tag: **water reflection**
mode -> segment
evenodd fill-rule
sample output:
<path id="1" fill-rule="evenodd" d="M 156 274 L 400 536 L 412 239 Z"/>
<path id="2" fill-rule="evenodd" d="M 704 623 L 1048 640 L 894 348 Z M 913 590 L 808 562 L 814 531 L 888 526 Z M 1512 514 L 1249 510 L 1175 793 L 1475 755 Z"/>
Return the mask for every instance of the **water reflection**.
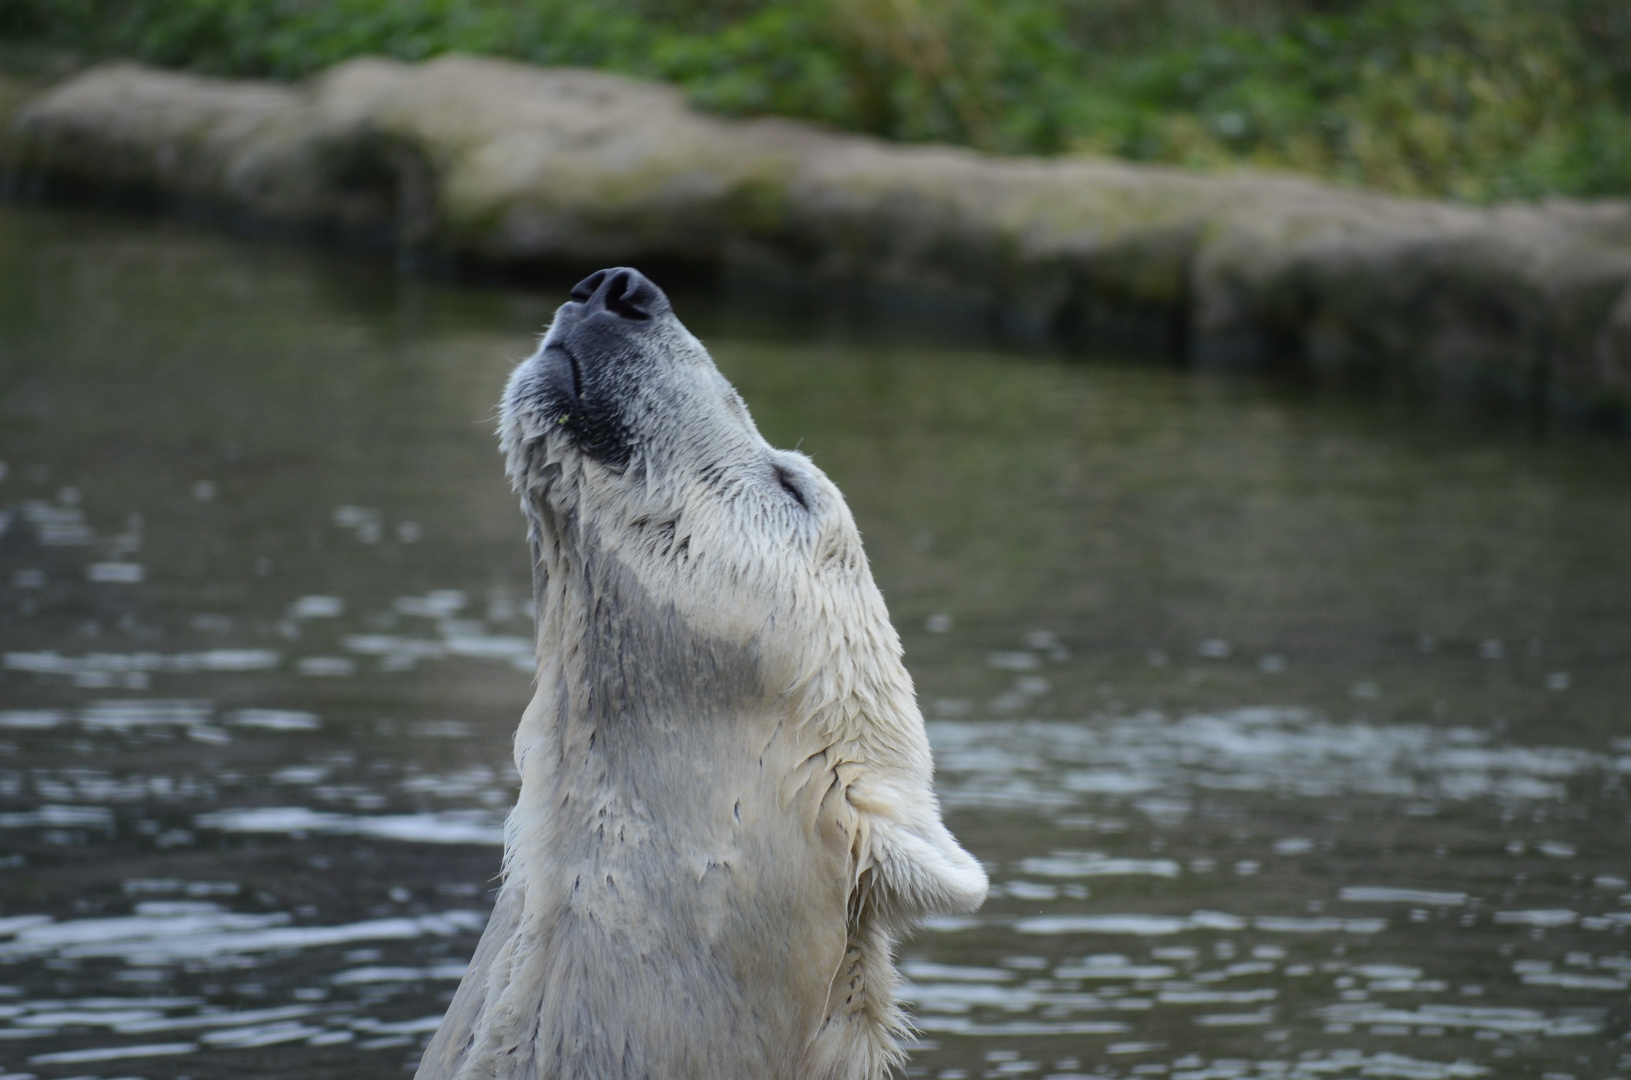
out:
<path id="1" fill-rule="evenodd" d="M 903 968 L 921 1032 L 910 1075 L 1131 1078 L 1600 1077 L 1628 1074 L 1631 898 L 1625 859 L 1631 510 L 1624 444 L 1517 437 L 1382 406 L 1322 403 L 1246 382 L 858 337 L 680 296 L 772 440 L 810 450 L 849 494 L 920 684 L 950 821 L 992 873 L 992 900 L 978 915 L 937 920 L 906 945 Z M 523 535 L 488 432 L 492 398 L 552 306 L 548 296 L 408 281 L 363 261 L 207 237 L 176 226 L 0 208 L 0 1077 L 400 1076 L 434 1029 L 485 919 L 515 777 L 507 748 L 532 672 Z"/>

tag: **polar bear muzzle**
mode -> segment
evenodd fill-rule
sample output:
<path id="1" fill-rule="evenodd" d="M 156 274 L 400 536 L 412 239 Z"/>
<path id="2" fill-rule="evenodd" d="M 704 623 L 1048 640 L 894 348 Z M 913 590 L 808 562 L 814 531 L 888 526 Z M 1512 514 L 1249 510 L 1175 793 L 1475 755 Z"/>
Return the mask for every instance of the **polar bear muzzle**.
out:
<path id="1" fill-rule="evenodd" d="M 633 452 L 633 438 L 625 418 L 626 409 L 663 350 L 652 350 L 646 340 L 661 331 L 656 321 L 672 315 L 666 294 L 636 269 L 616 268 L 596 272 L 572 288 L 570 301 L 561 308 L 541 354 L 539 406 L 584 454 L 614 469 L 625 469 Z"/>

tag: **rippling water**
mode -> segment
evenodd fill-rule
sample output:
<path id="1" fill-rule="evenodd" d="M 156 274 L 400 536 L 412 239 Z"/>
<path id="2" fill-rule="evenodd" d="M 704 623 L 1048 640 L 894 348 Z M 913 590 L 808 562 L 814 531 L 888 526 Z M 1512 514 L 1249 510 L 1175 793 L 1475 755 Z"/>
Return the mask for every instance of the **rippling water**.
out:
<path id="1" fill-rule="evenodd" d="M 1631 628 L 1631 446 L 1428 406 L 1325 400 L 1318 392 L 1123 364 L 1004 354 L 939 333 L 764 308 L 765 297 L 676 296 L 771 438 L 809 451 L 848 493 L 919 680 L 951 825 L 993 873 L 993 898 L 977 916 L 937 920 L 903 948 L 920 1038 L 909 1073 L 934 1077 L 1593 1078 L 1631 1075 L 1631 865 L 1626 837 Z M 184 226 L 0 207 L 0 1077 L 405 1076 L 444 1008 L 484 922 L 515 778 L 506 751 L 531 675 L 523 528 L 492 445 L 491 403 L 559 298 L 538 290 L 465 288 L 400 277 L 368 261 L 201 235 Z"/>

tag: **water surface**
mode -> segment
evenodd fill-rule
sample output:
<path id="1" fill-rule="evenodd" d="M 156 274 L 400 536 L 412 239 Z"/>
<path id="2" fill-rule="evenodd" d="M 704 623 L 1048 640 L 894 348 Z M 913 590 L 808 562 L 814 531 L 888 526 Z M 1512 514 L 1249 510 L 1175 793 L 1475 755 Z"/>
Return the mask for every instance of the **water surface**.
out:
<path id="1" fill-rule="evenodd" d="M 741 390 L 770 440 L 809 451 L 847 493 L 903 638 L 930 724 L 950 824 L 992 871 L 993 898 L 976 917 L 937 920 L 903 947 L 921 1037 L 909 1073 L 937 1077 L 1590 1078 L 1631 1075 L 1631 883 L 1625 841 L 1631 634 L 1631 446 L 1418 404 L 1337 400 L 1274 384 L 1100 358 L 1030 356 L 939 336 L 771 315 L 760 296 L 676 293 L 676 304 Z M 514 781 L 507 742 L 528 695 L 531 665 L 523 527 L 493 445 L 492 402 L 561 297 L 542 290 L 464 287 L 405 277 L 364 259 L 211 236 L 180 225 L 6 207 L 0 220 L 0 1077 L 404 1077 L 435 1026 L 485 920 Z"/>

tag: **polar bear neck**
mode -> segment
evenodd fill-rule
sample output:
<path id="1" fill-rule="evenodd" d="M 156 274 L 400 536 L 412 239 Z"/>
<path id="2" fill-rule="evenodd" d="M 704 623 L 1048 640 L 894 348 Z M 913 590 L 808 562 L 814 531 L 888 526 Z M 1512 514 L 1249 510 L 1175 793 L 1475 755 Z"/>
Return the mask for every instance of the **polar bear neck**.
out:
<path id="1" fill-rule="evenodd" d="M 874 582 L 854 524 L 841 502 L 818 536 L 799 546 L 776 545 L 744 559 L 741 532 L 721 527 L 722 515 L 648 498 L 631 507 L 628 497 L 607 497 L 591 466 L 569 461 L 552 463 L 535 474 L 546 478 L 524 498 L 534 565 L 535 612 L 540 669 L 564 681 L 559 722 L 603 732 L 622 731 L 632 738 L 689 716 L 696 723 L 746 710 L 817 727 L 826 743 L 881 740 L 892 751 L 921 727 L 914 688 L 902 662 L 900 641 Z M 623 489 L 663 487 L 638 475 Z"/>
<path id="2" fill-rule="evenodd" d="M 767 685 L 753 647 L 699 633 L 668 603 L 653 597 L 627 565 L 588 536 L 540 530 L 534 522 L 540 663 L 537 693 L 515 736 L 522 791 L 506 831 L 506 876 L 520 906 L 515 948 L 537 951 L 510 964 L 530 977 L 505 992 L 548 1017 L 543 1029 L 577 1033 L 589 1047 L 661 1046 L 676 1059 L 704 1061 L 728 1049 L 690 1042 L 725 1030 L 751 1033 L 763 1048 L 739 1043 L 728 1048 L 731 1062 L 759 1060 L 748 1074 L 722 1062 L 720 1075 L 789 1076 L 785 1050 L 813 1041 L 846 943 L 847 848 L 815 846 L 809 830 L 829 789 L 820 761 L 823 738 L 799 724 L 806 703 Z M 691 1021 L 657 1036 L 652 1028 L 684 1001 Z"/>

